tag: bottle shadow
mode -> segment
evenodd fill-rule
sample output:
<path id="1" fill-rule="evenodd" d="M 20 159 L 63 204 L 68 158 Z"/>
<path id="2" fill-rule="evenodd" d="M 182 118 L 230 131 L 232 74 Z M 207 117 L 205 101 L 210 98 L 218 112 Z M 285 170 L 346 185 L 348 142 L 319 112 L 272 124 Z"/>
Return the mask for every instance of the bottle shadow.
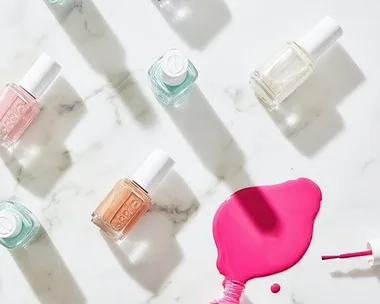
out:
<path id="1" fill-rule="evenodd" d="M 357 268 L 346 272 L 338 271 L 331 272 L 330 275 L 334 278 L 345 278 L 358 279 L 363 278 L 376 277 L 379 282 L 380 282 L 380 266 L 372 266 L 374 267 L 363 269 Z"/>
<path id="2" fill-rule="evenodd" d="M 176 233 L 185 225 L 198 209 L 199 204 L 194 195 L 183 180 L 175 171 L 171 171 L 153 195 L 155 201 L 150 211 L 145 214 L 136 224 L 126 238 L 126 239 L 118 243 L 112 240 L 102 232 L 102 236 L 117 260 L 124 270 L 140 284 L 144 288 L 156 294 L 169 278 L 171 274 L 183 259 L 183 253 L 176 239 Z"/>
<path id="3" fill-rule="evenodd" d="M 64 142 L 72 130 L 86 111 L 86 107 L 76 91 L 63 77 L 59 77 L 41 99 L 42 106 L 41 112 L 20 139 L 18 143 L 10 150 L 0 149 L 0 156 L 18 183 L 36 195 L 42 197 L 46 196 L 64 173 L 72 164 L 72 159 L 70 153 L 67 149 Z"/>
<path id="4" fill-rule="evenodd" d="M 323 56 L 318 60 L 314 74 L 279 106 L 277 110 L 269 111 L 270 116 L 282 132 L 299 151 L 304 155 L 310 157 L 336 136 L 338 133 L 344 129 L 344 123 L 336 108 L 337 104 L 352 93 L 365 79 L 365 76 L 350 56 L 338 42 Z"/>
<path id="5" fill-rule="evenodd" d="M 255 187 L 250 189 L 250 195 L 249 200 L 244 192 L 240 191 L 234 194 L 234 198 L 245 212 L 249 218 L 254 230 L 257 229 L 264 235 L 276 235 L 281 224 L 279 219 L 275 211 L 270 203 L 269 204 L 266 196 L 263 192 L 262 188 Z"/>
<path id="6" fill-rule="evenodd" d="M 155 114 L 150 109 L 149 103 L 139 87 L 135 78 L 125 65 L 126 57 L 126 53 L 121 43 L 118 39 L 97 8 L 91 0 L 68 0 L 59 5 L 57 4 L 51 4 L 48 0 L 44 0 L 46 5 L 50 10 L 63 29 L 81 54 L 84 60 L 98 73 L 102 74 L 107 80 L 108 84 L 133 114 L 135 120 L 143 125 L 147 126 L 153 124 L 155 120 Z M 100 88 L 101 91 L 106 88 Z"/>
<path id="7" fill-rule="evenodd" d="M 18 249 L 10 251 L 11 255 L 21 271 L 41 304 L 56 304 L 57 302 L 75 304 L 84 304 L 86 301 L 84 296 L 54 245 L 45 230 L 41 226 L 41 233 L 39 237 L 25 249 Z"/>
<path id="8" fill-rule="evenodd" d="M 176 108 L 163 106 L 164 108 L 183 135 L 205 167 L 220 181 L 225 181 L 233 191 L 253 184 L 248 173 L 244 170 L 245 160 L 245 156 L 236 142 L 221 120 L 220 120 L 199 88 L 195 86 L 187 102 Z"/>
<path id="9" fill-rule="evenodd" d="M 177 234 L 188 221 L 195 215 L 198 210 L 200 205 L 194 194 L 179 174 L 173 168 L 160 185 L 160 186 L 153 194 L 153 201 L 152 206 L 148 212 L 151 213 L 158 214 L 162 213 L 171 221 L 174 229 L 172 234 Z"/>
<path id="10" fill-rule="evenodd" d="M 199 49 L 204 49 L 209 42 L 230 22 L 231 22 L 231 15 L 226 5 L 223 0 L 151 0 L 160 12 L 164 18 L 177 34 L 187 43 L 192 47 Z M 212 20 L 209 16 L 213 16 Z"/>

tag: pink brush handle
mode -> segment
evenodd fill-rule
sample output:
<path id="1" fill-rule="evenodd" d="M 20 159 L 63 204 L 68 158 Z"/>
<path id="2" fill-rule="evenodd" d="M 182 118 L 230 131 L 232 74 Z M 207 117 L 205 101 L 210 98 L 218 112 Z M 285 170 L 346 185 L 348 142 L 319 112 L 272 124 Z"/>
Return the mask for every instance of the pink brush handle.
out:
<path id="1" fill-rule="evenodd" d="M 339 259 L 353 258 L 355 257 L 368 256 L 373 254 L 372 250 L 369 250 L 365 251 L 349 253 L 346 253 L 338 255 L 326 255 L 322 256 L 322 260 Z"/>

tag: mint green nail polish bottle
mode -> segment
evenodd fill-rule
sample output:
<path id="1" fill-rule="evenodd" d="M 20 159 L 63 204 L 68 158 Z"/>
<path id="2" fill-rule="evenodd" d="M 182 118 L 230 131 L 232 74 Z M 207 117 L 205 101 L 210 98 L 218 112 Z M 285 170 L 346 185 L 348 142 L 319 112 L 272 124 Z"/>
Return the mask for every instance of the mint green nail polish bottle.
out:
<path id="1" fill-rule="evenodd" d="M 0 201 L 0 244 L 4 246 L 9 249 L 22 248 L 27 246 L 38 234 L 40 228 L 40 224 L 38 220 L 27 208 L 20 204 L 10 201 Z"/>
<path id="2" fill-rule="evenodd" d="M 198 76 L 198 72 L 192 62 L 177 49 L 172 49 L 168 51 L 152 65 L 148 72 L 151 82 L 151 89 L 160 103 L 169 106 L 174 106 L 176 107 L 183 103 L 188 99 L 190 91 Z"/>

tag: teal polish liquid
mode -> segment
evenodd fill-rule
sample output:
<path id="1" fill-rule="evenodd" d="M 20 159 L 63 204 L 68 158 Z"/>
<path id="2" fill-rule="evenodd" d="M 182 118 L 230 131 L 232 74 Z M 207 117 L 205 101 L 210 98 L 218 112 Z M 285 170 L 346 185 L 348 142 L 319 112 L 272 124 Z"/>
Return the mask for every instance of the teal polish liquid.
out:
<path id="1" fill-rule="evenodd" d="M 25 247 L 38 235 L 40 224 L 37 219 L 27 208 L 20 204 L 9 201 L 2 201 L 0 204 L 0 211 L 6 211 L 12 213 L 16 217 L 17 217 L 21 220 L 22 224 L 20 232 L 16 235 L 14 237 L 0 238 L 0 243 L 8 249 L 21 248 Z"/>
<path id="2" fill-rule="evenodd" d="M 188 69 L 184 81 L 178 85 L 174 86 L 167 85 L 163 80 L 162 73 L 161 63 L 163 57 L 162 57 L 156 61 L 149 70 L 148 72 L 151 82 L 151 88 L 156 97 L 158 101 L 165 105 L 177 107 L 188 100 L 188 95 L 189 91 L 192 87 L 198 77 L 198 73 L 195 67 L 189 59 L 188 62 Z"/>

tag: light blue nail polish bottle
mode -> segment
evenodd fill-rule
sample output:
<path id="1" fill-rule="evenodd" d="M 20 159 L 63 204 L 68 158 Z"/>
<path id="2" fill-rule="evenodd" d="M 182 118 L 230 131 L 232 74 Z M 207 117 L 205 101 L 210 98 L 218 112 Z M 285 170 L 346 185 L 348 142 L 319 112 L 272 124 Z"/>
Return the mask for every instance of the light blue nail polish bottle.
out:
<path id="1" fill-rule="evenodd" d="M 172 49 L 168 51 L 152 65 L 148 72 L 151 82 L 151 89 L 160 103 L 169 106 L 178 106 L 183 103 L 188 99 L 190 91 L 198 76 L 198 72 L 195 67 L 189 59 L 176 49 Z"/>
<path id="2" fill-rule="evenodd" d="M 4 246 L 9 249 L 22 248 L 27 246 L 38 235 L 40 224 L 38 220 L 27 208 L 20 204 L 10 201 L 0 201 L 0 243 Z"/>

